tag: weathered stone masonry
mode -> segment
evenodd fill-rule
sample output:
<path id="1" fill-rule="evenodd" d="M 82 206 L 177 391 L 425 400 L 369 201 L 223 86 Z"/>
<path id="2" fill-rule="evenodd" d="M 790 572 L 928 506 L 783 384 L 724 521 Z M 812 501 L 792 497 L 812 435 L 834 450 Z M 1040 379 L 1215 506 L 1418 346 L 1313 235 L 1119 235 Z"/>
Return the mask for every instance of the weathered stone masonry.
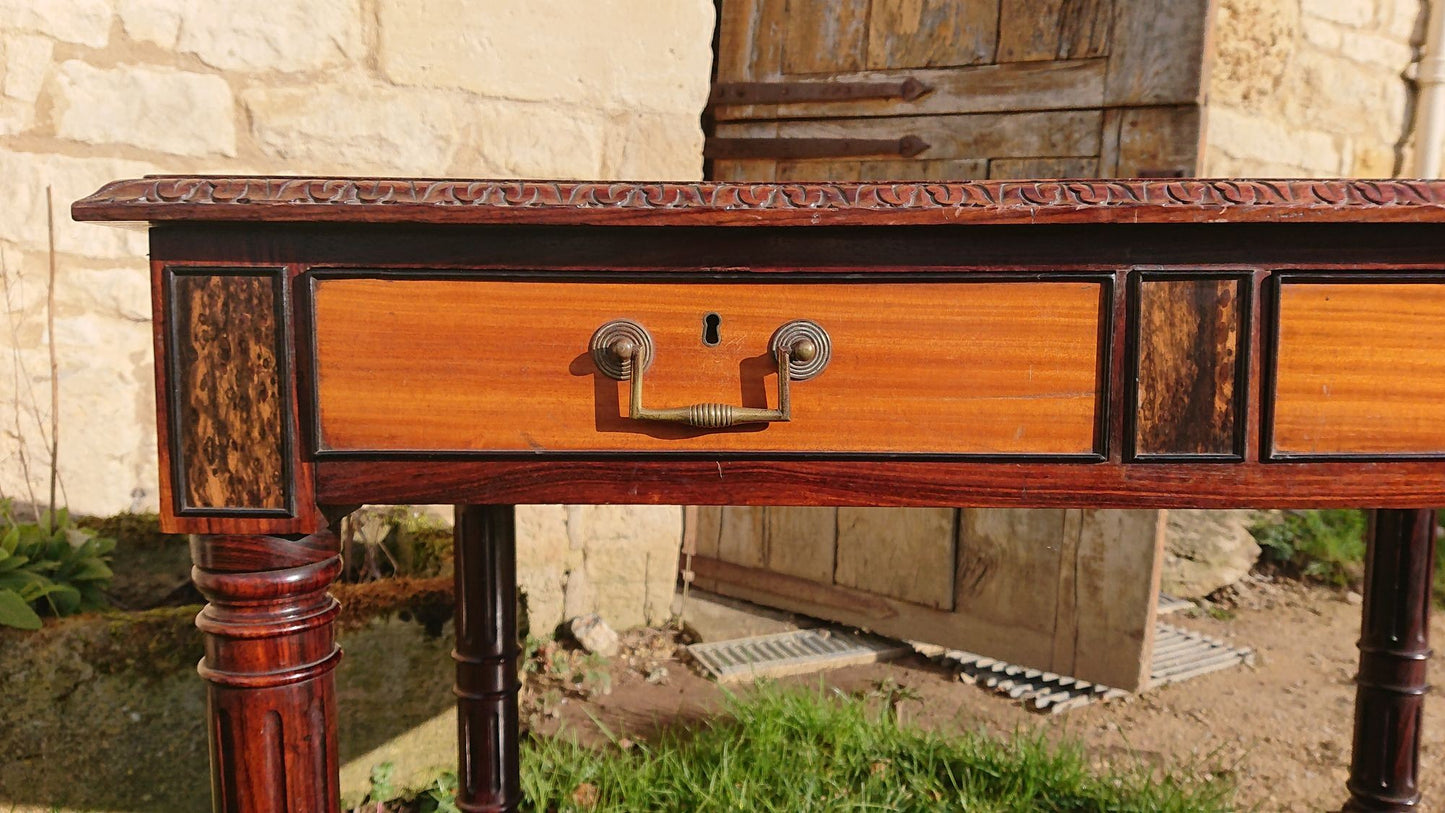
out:
<path id="1" fill-rule="evenodd" d="M 22 502 L 48 490 L 49 362 L 45 330 L 47 260 L 46 186 L 53 187 L 58 263 L 55 321 L 61 400 L 59 462 L 64 501 L 76 511 L 103 514 L 155 507 L 156 463 L 149 299 L 144 233 L 69 222 L 68 203 L 111 179 L 153 173 L 263 173 L 632 179 L 700 177 L 700 114 L 708 92 L 713 10 L 708 0 L 205 0 L 0 0 L 0 256 L 5 282 L 0 351 L 0 494 Z M 627 627 L 666 618 L 675 574 L 681 510 L 666 507 L 618 508 L 523 508 L 520 574 L 535 629 L 545 631 L 568 615 L 599 610 L 616 626 Z"/>

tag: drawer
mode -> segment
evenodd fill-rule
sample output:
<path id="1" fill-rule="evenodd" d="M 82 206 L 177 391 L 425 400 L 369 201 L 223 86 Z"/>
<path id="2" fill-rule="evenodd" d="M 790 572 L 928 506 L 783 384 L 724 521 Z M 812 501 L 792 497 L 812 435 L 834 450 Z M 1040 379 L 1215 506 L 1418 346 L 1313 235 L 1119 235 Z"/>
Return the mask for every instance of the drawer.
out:
<path id="1" fill-rule="evenodd" d="M 318 278 L 312 283 L 317 452 L 568 453 L 644 452 L 1096 456 L 1100 447 L 1107 284 L 1099 279 L 858 283 L 728 282 L 575 282 L 346 276 Z M 595 330 L 618 318 L 641 324 L 651 339 L 653 356 L 643 378 L 645 406 L 656 408 L 708 402 L 755 408 L 778 408 L 778 370 L 768 344 L 776 329 L 793 320 L 809 320 L 825 330 L 830 347 L 827 367 L 811 379 L 790 381 L 791 421 L 712 429 L 629 418 L 630 384 L 602 373 L 588 347 Z"/>
<path id="2" fill-rule="evenodd" d="M 1278 287 L 1277 343 L 1271 450 L 1276 458 L 1347 456 L 1445 456 L 1445 279 L 1438 277 L 1366 277 L 1341 281 L 1304 274 L 1284 274 Z"/>

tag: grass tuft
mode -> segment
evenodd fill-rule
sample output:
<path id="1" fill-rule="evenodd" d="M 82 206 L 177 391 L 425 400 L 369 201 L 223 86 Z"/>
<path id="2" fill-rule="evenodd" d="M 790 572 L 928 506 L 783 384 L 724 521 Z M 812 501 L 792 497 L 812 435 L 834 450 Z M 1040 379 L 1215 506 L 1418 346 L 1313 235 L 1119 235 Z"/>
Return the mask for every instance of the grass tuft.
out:
<path id="1" fill-rule="evenodd" d="M 1094 770 L 1081 747 L 1050 745 L 1039 735 L 1018 735 L 1002 742 L 977 733 L 942 735 L 895 725 L 886 710 L 860 699 L 766 686 L 729 700 L 727 714 L 697 725 L 664 733 L 656 741 L 598 751 L 560 737 L 528 740 L 522 757 L 526 809 L 540 811 L 771 811 L 775 813 L 826 811 L 1140 811 L 1228 811 L 1234 789 L 1227 780 L 1186 773 L 1159 777 L 1143 766 Z"/>
<path id="2" fill-rule="evenodd" d="M 1264 550 L 1264 558 L 1275 563 L 1293 575 L 1341 586 L 1358 586 L 1363 576 L 1366 545 L 1367 516 L 1363 510 L 1331 509 L 1291 511 L 1284 514 L 1282 521 L 1261 523 L 1250 530 Z M 1436 565 L 1434 573 L 1433 591 L 1436 605 L 1445 607 L 1445 535 L 1436 546 Z M 1437 512 L 1437 524 L 1445 528 L 1445 508 Z"/>
<path id="3" fill-rule="evenodd" d="M 1292 511 L 1285 513 L 1281 521 L 1257 525 L 1252 531 L 1264 552 L 1264 556 L 1294 575 L 1343 587 L 1358 581 L 1362 576 L 1365 547 L 1366 518 L 1363 511 L 1346 509 Z"/>

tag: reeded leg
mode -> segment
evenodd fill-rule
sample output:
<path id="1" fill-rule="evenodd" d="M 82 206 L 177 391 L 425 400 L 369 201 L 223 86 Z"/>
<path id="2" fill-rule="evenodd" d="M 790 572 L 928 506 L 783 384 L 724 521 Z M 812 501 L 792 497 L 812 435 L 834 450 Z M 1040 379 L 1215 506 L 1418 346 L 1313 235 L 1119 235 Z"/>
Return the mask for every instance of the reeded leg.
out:
<path id="1" fill-rule="evenodd" d="M 516 612 L 515 535 L 513 506 L 498 506 L 457 506 L 455 527 L 456 633 L 457 645 L 452 657 L 456 660 L 459 734 L 458 806 L 465 811 L 516 811 L 521 797 L 519 759 L 517 658 L 519 654 Z"/>
<path id="2" fill-rule="evenodd" d="M 1423 701 L 1427 688 L 1428 626 L 1434 561 L 1435 519 L 1432 510 L 1380 510 L 1371 513 L 1366 561 L 1363 614 L 1352 761 L 1348 786 L 1351 796 L 1345 811 L 1399 811 L 1416 809 L 1421 797 L 1417 785 Z"/>
<path id="3" fill-rule="evenodd" d="M 205 636 L 205 657 L 197 669 L 208 684 L 209 730 L 213 808 L 218 813 L 313 813 L 340 809 L 333 672 L 342 654 L 334 641 L 333 622 L 340 605 L 325 591 L 341 569 L 336 535 L 327 530 L 307 537 L 192 536 L 193 580 L 209 602 L 196 619 Z"/>

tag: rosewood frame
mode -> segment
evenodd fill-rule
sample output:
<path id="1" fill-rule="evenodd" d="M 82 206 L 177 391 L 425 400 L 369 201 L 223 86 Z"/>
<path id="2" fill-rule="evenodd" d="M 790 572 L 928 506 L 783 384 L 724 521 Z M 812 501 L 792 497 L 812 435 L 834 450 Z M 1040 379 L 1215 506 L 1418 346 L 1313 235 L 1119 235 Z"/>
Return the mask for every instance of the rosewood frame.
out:
<path id="1" fill-rule="evenodd" d="M 1162 507 L 1353 506 L 1378 508 L 1371 519 L 1349 811 L 1405 810 L 1415 808 L 1435 521 L 1430 506 L 1445 505 L 1445 454 L 1277 459 L 1269 439 L 1280 278 L 1315 275 L 1331 280 L 1440 280 L 1445 236 L 1445 181 L 1230 181 L 1168 180 L 878 184 L 634 184 L 319 178 L 160 177 L 115 182 L 73 206 L 75 219 L 151 223 L 163 526 L 193 536 L 194 578 L 210 602 L 197 621 L 206 635 L 215 809 L 223 812 L 337 809 L 333 671 L 340 654 L 330 630 L 337 605 L 324 591 L 340 565 L 330 523 L 360 502 L 457 503 L 457 659 L 462 810 L 501 811 L 518 805 L 514 504 L 522 502 Z M 746 285 L 789 280 L 913 282 L 951 278 L 1103 280 L 1094 457 L 863 455 L 817 450 L 762 454 L 471 454 L 443 449 L 342 453 L 321 448 L 310 284 L 318 277 L 346 275 L 487 279 L 727 280 Z M 281 516 L 258 512 L 220 493 L 214 506 L 182 504 L 185 446 L 180 439 L 178 337 L 169 282 L 175 274 L 258 274 L 280 274 L 274 318 L 283 421 L 281 480 L 294 508 Z M 1214 455 L 1134 455 L 1140 279 L 1238 279 L 1241 317 L 1233 460 Z"/>

